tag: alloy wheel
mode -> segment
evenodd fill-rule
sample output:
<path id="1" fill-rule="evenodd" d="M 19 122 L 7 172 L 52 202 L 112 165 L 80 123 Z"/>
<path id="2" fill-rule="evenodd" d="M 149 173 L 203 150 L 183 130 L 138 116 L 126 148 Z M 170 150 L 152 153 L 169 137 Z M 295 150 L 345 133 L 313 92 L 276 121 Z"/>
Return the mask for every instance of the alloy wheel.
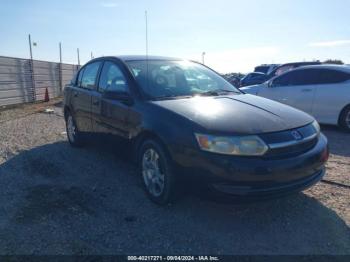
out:
<path id="1" fill-rule="evenodd" d="M 346 116 L 345 121 L 346 124 L 349 129 L 350 129 L 350 110 L 349 110 Z"/>
<path id="2" fill-rule="evenodd" d="M 142 160 L 142 173 L 145 185 L 150 194 L 156 197 L 158 197 L 163 193 L 164 187 L 164 182 L 165 176 L 160 164 L 160 156 L 154 149 L 150 148 L 144 152 Z"/>
<path id="3" fill-rule="evenodd" d="M 76 129 L 73 118 L 71 115 L 69 115 L 67 121 L 67 134 L 70 141 L 73 142 L 75 141 Z"/>

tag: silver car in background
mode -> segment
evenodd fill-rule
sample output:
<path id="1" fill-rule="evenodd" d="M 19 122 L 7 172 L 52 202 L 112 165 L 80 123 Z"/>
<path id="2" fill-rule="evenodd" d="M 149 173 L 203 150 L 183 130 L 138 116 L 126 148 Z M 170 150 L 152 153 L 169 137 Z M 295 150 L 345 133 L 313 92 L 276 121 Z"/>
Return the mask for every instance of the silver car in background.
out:
<path id="1" fill-rule="evenodd" d="M 315 117 L 319 123 L 342 126 L 346 131 L 350 132 L 350 67 L 337 65 L 314 65 L 303 67 L 289 71 L 262 84 L 241 88 L 242 91 L 274 100 L 291 106 L 301 110 Z"/>

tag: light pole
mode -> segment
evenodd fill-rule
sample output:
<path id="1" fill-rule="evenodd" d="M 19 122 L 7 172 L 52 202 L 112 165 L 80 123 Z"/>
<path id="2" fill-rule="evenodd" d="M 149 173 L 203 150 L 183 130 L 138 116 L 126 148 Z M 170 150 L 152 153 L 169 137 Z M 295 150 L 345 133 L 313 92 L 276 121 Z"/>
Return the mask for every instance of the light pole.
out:
<path id="1" fill-rule="evenodd" d="M 205 64 L 205 58 L 206 52 L 202 52 L 202 64 Z"/>

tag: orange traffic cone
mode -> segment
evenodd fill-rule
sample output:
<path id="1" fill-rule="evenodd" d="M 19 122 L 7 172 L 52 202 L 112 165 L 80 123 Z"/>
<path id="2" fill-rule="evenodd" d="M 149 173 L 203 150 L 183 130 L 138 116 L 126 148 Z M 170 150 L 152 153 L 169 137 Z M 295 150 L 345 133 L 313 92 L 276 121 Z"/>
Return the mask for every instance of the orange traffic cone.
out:
<path id="1" fill-rule="evenodd" d="M 47 102 L 49 101 L 49 97 L 48 88 L 46 88 L 45 93 L 44 101 Z"/>

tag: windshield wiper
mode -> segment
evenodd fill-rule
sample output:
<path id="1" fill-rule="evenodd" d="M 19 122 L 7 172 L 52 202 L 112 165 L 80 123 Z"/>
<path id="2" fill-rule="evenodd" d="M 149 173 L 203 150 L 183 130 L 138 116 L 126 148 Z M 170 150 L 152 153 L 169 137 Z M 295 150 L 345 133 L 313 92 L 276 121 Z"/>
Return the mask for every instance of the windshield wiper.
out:
<path id="1" fill-rule="evenodd" d="M 232 90 L 220 89 L 215 89 L 217 90 L 212 90 L 201 93 L 198 93 L 198 95 L 205 96 L 215 96 L 224 95 L 230 93 L 242 94 L 240 92 Z"/>
<path id="2" fill-rule="evenodd" d="M 163 95 L 165 96 L 161 96 L 152 98 L 152 100 L 165 100 L 180 99 L 187 98 L 191 98 L 194 96 L 188 95 Z"/>
<path id="3" fill-rule="evenodd" d="M 191 98 L 197 95 L 202 96 L 217 96 L 224 95 L 230 93 L 241 94 L 241 92 L 236 91 L 232 90 L 220 89 L 215 89 L 217 90 L 212 90 L 200 93 L 196 93 L 189 95 L 165 95 L 157 97 L 152 98 L 152 100 L 171 100 L 176 99 Z"/>

